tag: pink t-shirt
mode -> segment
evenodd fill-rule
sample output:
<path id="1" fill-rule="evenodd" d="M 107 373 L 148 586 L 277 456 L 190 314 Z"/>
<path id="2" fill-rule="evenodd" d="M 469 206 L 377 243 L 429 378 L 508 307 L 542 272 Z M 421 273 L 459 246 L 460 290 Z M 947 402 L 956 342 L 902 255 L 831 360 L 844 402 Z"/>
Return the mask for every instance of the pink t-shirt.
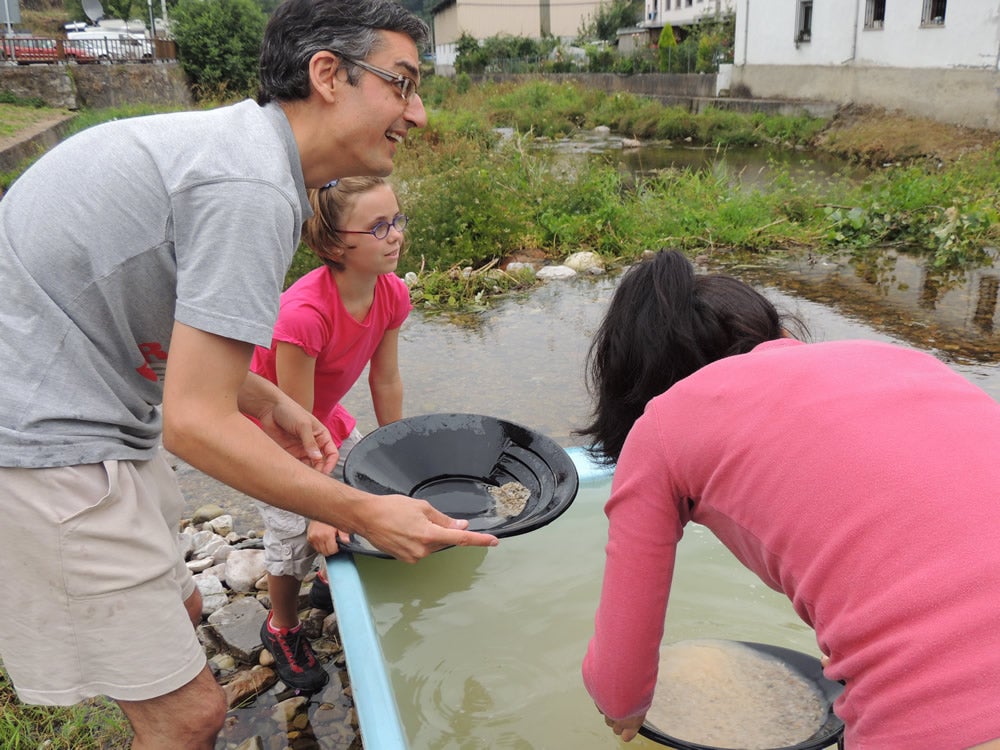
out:
<path id="1" fill-rule="evenodd" d="M 357 423 L 354 418 L 339 402 L 358 379 L 382 340 L 385 331 L 401 326 L 412 308 L 407 285 L 395 273 L 378 276 L 372 305 L 364 322 L 359 324 L 344 308 L 331 270 L 324 265 L 304 275 L 282 294 L 279 313 L 270 350 L 256 347 L 251 364 L 252 371 L 277 384 L 275 353 L 278 342 L 291 343 L 316 359 L 313 414 L 328 428 L 338 446 L 348 437 Z"/>
<path id="2" fill-rule="evenodd" d="M 606 511 L 610 524 L 605 575 L 593 636 L 583 664 L 584 681 L 595 702 L 610 717 L 623 718 L 645 712 L 652 698 L 677 545 L 688 522 L 703 524 L 769 586 L 787 595 L 800 617 L 815 629 L 819 648 L 832 657 L 825 676 L 847 684 L 834 709 L 846 723 L 845 746 L 851 750 L 955 750 L 1000 737 L 997 687 L 1000 683 L 1000 406 L 990 396 L 929 355 L 884 343 L 853 341 L 807 344 L 783 338 L 711 364 L 652 400 L 628 437 L 617 466 Z"/>

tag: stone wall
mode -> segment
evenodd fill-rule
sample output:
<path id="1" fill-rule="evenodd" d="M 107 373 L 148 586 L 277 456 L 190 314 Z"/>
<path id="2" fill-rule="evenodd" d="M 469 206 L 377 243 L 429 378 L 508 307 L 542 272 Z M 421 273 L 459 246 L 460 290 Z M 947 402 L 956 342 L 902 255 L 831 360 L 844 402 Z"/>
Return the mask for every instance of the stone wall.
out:
<path id="1" fill-rule="evenodd" d="M 20 98 L 39 98 L 48 106 L 64 109 L 99 108 L 136 103 L 190 105 L 192 100 L 187 80 L 178 62 L 155 62 L 142 64 L 42 65 L 0 65 L 0 91 L 8 92 Z"/>

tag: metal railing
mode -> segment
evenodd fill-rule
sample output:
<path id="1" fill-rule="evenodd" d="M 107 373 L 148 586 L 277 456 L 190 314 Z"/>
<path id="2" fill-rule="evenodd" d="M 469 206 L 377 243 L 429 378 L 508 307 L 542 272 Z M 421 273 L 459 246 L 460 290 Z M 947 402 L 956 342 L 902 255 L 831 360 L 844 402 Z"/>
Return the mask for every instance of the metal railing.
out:
<path id="1" fill-rule="evenodd" d="M 92 63 L 110 63 L 151 62 L 155 60 L 177 60 L 176 42 L 168 40 L 130 37 L 124 34 L 121 38 L 69 40 L 35 37 L 11 37 L 0 39 L 0 62 L 11 64 L 55 64 L 71 62 L 83 64 Z"/>

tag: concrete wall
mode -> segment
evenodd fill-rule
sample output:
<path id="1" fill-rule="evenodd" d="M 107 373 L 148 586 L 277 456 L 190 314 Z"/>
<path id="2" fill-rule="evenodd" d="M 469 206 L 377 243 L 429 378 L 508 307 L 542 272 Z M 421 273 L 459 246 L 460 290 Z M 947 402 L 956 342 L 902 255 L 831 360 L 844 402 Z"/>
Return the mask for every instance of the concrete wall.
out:
<path id="1" fill-rule="evenodd" d="M 818 98 L 839 104 L 864 104 L 962 126 L 1000 131 L 1000 73 L 995 70 L 951 69 L 915 69 L 857 66 L 734 65 L 732 73 L 732 88 L 754 98 Z"/>
<path id="2" fill-rule="evenodd" d="M 598 88 L 609 93 L 624 92 L 653 98 L 668 106 L 679 106 L 695 113 L 711 108 L 737 111 L 799 116 L 804 115 L 827 118 L 832 117 L 838 108 L 836 104 L 810 97 L 765 99 L 734 98 L 716 96 L 718 83 L 716 74 L 646 74 L 630 76 L 596 73 L 564 74 L 490 74 L 472 77 L 477 81 L 523 81 L 538 78 L 546 81 L 571 82 L 577 85 Z"/>
<path id="3" fill-rule="evenodd" d="M 56 65 L 0 66 L 0 89 L 22 98 L 39 98 L 51 107 L 74 110 L 81 108 L 99 108 L 136 103 L 191 105 L 192 99 L 186 78 L 177 62 L 156 62 L 145 64 L 79 65 L 74 64 Z"/>

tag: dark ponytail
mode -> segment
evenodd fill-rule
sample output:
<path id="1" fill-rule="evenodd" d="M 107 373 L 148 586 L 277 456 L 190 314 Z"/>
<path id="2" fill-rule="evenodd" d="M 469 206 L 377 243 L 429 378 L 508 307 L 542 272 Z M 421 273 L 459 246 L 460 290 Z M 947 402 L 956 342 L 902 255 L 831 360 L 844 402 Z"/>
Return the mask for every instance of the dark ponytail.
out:
<path id="1" fill-rule="evenodd" d="M 717 274 L 697 275 L 688 259 L 678 251 L 662 251 L 626 270 L 590 347 L 587 359 L 587 386 L 595 401 L 594 420 L 577 434 L 590 438 L 594 457 L 606 463 L 616 463 L 628 433 L 644 410 L 648 401 L 707 364 L 727 356 L 745 353 L 764 341 L 780 338 L 783 334 L 780 316 L 772 304 L 754 289 L 731 277 Z"/>

